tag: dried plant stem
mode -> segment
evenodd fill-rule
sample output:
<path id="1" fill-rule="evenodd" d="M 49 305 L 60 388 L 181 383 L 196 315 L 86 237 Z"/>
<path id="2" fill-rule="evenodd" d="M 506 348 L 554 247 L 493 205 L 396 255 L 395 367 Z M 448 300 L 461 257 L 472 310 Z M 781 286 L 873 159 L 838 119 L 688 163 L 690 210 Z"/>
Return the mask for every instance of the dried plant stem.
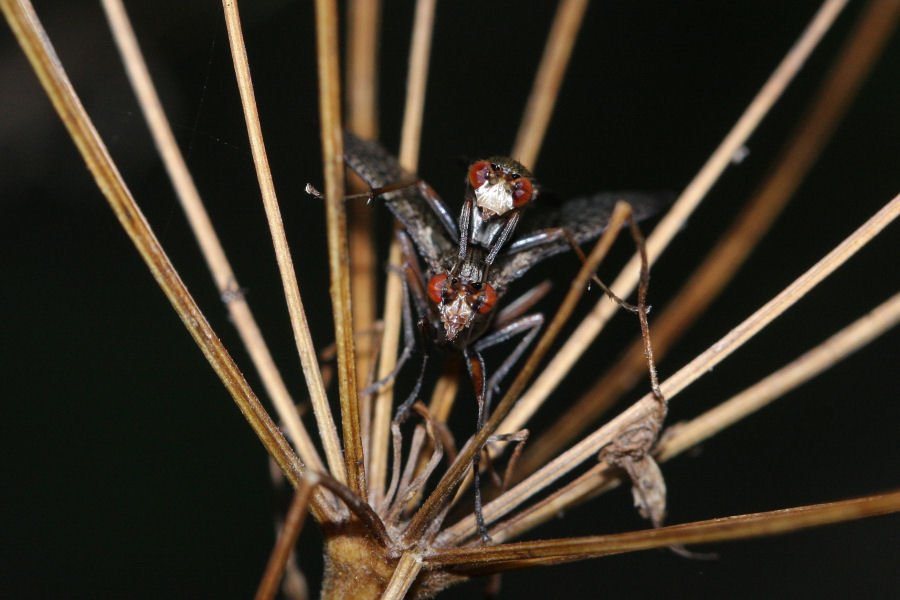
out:
<path id="1" fill-rule="evenodd" d="M 73 89 L 30 3 L 26 0 L 0 0 L 0 7 L 46 92 L 109 204 L 173 307 L 260 440 L 293 485 L 298 487 L 304 470 L 303 465 L 257 398 L 185 287 L 135 202 Z M 311 509 L 316 520 L 326 516 L 320 503 L 314 501 Z"/>
<path id="2" fill-rule="evenodd" d="M 378 339 L 366 334 L 375 328 L 377 299 L 376 284 L 376 251 L 372 234 L 375 226 L 371 207 L 367 206 L 364 201 L 350 200 L 349 205 L 349 245 L 351 280 L 351 294 L 355 301 L 353 305 L 353 322 L 356 340 L 357 373 L 371 373 Z M 368 415 L 371 409 L 360 407 L 361 414 Z M 364 401 L 368 407 L 370 396 L 360 398 L 361 405 Z"/>
<path id="3" fill-rule="evenodd" d="M 766 326 L 853 255 L 900 214 L 900 194 L 815 265 L 724 337 L 660 385 L 662 393 L 669 401 L 691 383 L 709 371 Z M 484 519 L 489 523 L 503 516 L 590 458 L 632 424 L 639 423 L 650 417 L 657 408 L 657 399 L 651 394 L 647 394 L 620 415 L 592 433 L 510 490 L 483 507 Z M 474 516 L 469 516 L 446 530 L 440 537 L 443 544 L 457 543 L 474 532 L 475 524 Z"/>
<path id="4" fill-rule="evenodd" d="M 413 518 L 404 535 L 406 541 L 418 539 L 451 499 L 454 492 L 471 465 L 475 452 L 480 452 L 487 440 L 504 418 L 569 317 L 598 266 L 606 255 L 623 224 L 632 211 L 626 203 L 618 202 L 611 215 L 608 228 L 601 237 L 575 277 L 565 298 L 532 352 L 483 428 L 468 441 L 442 478 L 434 491 L 424 502 Z"/>
<path id="5" fill-rule="evenodd" d="M 436 0 L 417 0 L 413 33 L 411 45 L 404 117 L 402 126 L 399 162 L 406 169 L 412 173 L 416 172 L 421 141 L 422 119 L 424 112 L 425 95 L 433 30 Z"/>
<path id="6" fill-rule="evenodd" d="M 393 406 L 393 387 L 392 383 L 380 388 L 375 402 L 370 431 L 370 454 L 368 460 L 368 467 L 370 486 L 370 503 L 374 506 L 379 506 L 384 496 L 387 474 L 387 464 Z M 403 288 L 399 275 L 389 274 L 386 285 L 384 307 L 384 331 L 381 343 L 377 376 L 379 380 L 388 376 L 393 370 L 396 364 L 400 336 L 402 295 Z M 401 252 L 397 240 L 393 238 L 389 252 L 388 264 L 399 267 L 401 260 Z"/>
<path id="7" fill-rule="evenodd" d="M 900 322 L 900 293 L 816 347 L 746 390 L 690 421 L 672 426 L 663 436 L 656 449 L 657 458 L 661 461 L 668 460 L 737 422 L 826 370 L 836 363 L 870 342 Z M 492 540 L 499 542 L 514 538 L 551 518 L 558 513 L 597 495 L 618 483 L 618 474 L 608 472 L 606 464 L 600 463 L 563 488 L 498 525 L 491 532 Z"/>
<path id="8" fill-rule="evenodd" d="M 347 61 L 345 94 L 348 129 L 365 139 L 376 139 L 378 135 L 377 102 L 378 79 L 377 74 L 378 42 L 381 4 L 379 0 L 352 0 L 348 3 L 347 22 Z M 369 372 L 376 348 L 375 339 L 358 335 L 374 328 L 377 302 L 376 249 L 374 238 L 374 221 L 372 208 L 361 199 L 349 203 L 349 243 L 354 330 L 357 334 L 357 372 L 364 373 Z M 371 418 L 371 396 L 359 398 L 363 433 L 371 430 L 365 422 Z M 351 177 L 351 190 L 359 192 L 365 189 L 360 180 Z"/>
<path id="9" fill-rule="evenodd" d="M 434 19 L 435 0 L 417 0 L 411 45 L 405 107 L 399 156 L 399 163 L 412 174 L 417 171 L 429 60 Z M 372 423 L 371 440 L 372 455 L 369 461 L 372 489 L 371 502 L 377 506 L 383 499 L 387 476 L 387 464 L 393 396 L 392 386 L 385 386 L 379 393 L 376 401 Z M 387 377 L 395 367 L 399 341 L 401 320 L 402 284 L 398 277 L 389 277 L 385 294 L 384 313 L 385 328 L 382 343 L 378 373 L 379 378 Z M 400 245 L 394 239 L 390 246 L 389 265 L 399 266 L 401 261 Z"/>
<path id="10" fill-rule="evenodd" d="M 379 45 L 378 40 L 381 17 L 381 0 L 351 0 L 348 4 L 347 22 L 348 26 L 347 45 L 346 91 L 347 127 L 361 137 L 374 140 L 378 135 L 378 76 L 377 65 Z"/>
<path id="11" fill-rule="evenodd" d="M 461 374 L 461 364 L 459 360 L 454 357 L 447 362 L 447 368 L 438 380 L 435 386 L 429 406 L 429 411 L 438 422 L 446 423 L 455 400 L 459 385 L 459 378 Z"/>
<path id="12" fill-rule="evenodd" d="M 231 319 L 242 340 L 290 438 L 304 463 L 312 470 L 320 470 L 324 468 L 317 451 L 303 424 L 252 314 L 215 231 L 169 125 L 121 0 L 103 0 L 103 6 L 133 89 L 136 95 L 158 150 L 221 296 L 225 302 Z"/>
<path id="13" fill-rule="evenodd" d="M 314 473 L 309 473 L 297 489 L 286 515 L 282 531 L 271 554 L 262 579 L 256 593 L 255 600 L 269 600 L 274 598 L 287 562 L 302 529 L 304 523 L 310 497 L 319 480 Z"/>
<path id="14" fill-rule="evenodd" d="M 654 347 L 658 355 L 663 355 L 692 323 L 719 294 L 779 214 L 821 152 L 896 26 L 900 5 L 894 0 L 873 0 L 860 18 L 834 65 L 786 147 L 775 162 L 775 167 L 730 228 L 662 314 L 656 319 L 653 331 Z M 635 341 L 617 363 L 531 446 L 523 462 L 522 473 L 531 472 L 591 425 L 619 395 L 631 387 L 646 370 L 641 339 Z"/>
<path id="15" fill-rule="evenodd" d="M 666 435 L 656 450 L 660 460 L 667 460 L 737 422 L 814 377 L 900 323 L 900 294 L 896 294 L 867 315 L 840 331 L 821 344 L 747 389 L 687 423 L 681 423 L 671 428 L 671 435 Z"/>
<path id="16" fill-rule="evenodd" d="M 522 163 L 533 169 L 548 126 L 569 60 L 588 4 L 587 0 L 561 0 L 554 20 L 516 138 L 511 155 Z"/>
<path id="17" fill-rule="evenodd" d="M 427 568 L 458 566 L 462 573 L 483 574 L 530 566 L 548 565 L 609 555 L 674 545 L 697 544 L 773 535 L 845 521 L 900 512 L 900 490 L 889 493 L 842 501 L 716 519 L 620 534 L 516 543 L 489 547 L 437 550 L 422 557 Z"/>
<path id="18" fill-rule="evenodd" d="M 344 468 L 340 443 L 329 405 L 304 309 L 269 167 L 262 135 L 236 0 L 222 0 L 229 40 L 255 167 L 281 277 L 294 337 L 330 472 L 342 483 L 347 483 L 347 474 Z"/>
<path id="19" fill-rule="evenodd" d="M 541 500 L 496 525 L 490 532 L 492 540 L 497 544 L 514 538 L 536 527 L 571 507 L 581 503 L 618 484 L 619 478 L 609 476 L 609 466 L 604 462 L 600 462 L 574 480 Z"/>
<path id="20" fill-rule="evenodd" d="M 368 497 L 359 416 L 349 280 L 347 229 L 344 197 L 343 131 L 341 126 L 337 5 L 334 0 L 316 0 L 315 7 L 321 126 L 326 203 L 326 225 L 331 282 L 330 289 L 334 314 L 341 416 L 344 444 L 344 456 L 349 487 L 362 498 Z"/>
<path id="21" fill-rule="evenodd" d="M 666 397 L 671 398 L 720 362 L 775 319 L 851 257 L 900 215 L 900 194 L 893 199 L 817 263 L 783 290 L 778 295 L 735 328 L 731 332 L 668 379 L 662 386 Z"/>
<path id="22" fill-rule="evenodd" d="M 799 70 L 845 5 L 847 0 L 826 0 L 800 38 L 790 50 L 735 125 L 681 195 L 647 240 L 647 252 L 651 265 L 656 260 L 727 166 L 734 155 L 744 143 Z M 500 429 L 503 433 L 517 431 L 525 424 L 583 353 L 617 309 L 617 305 L 603 298 L 582 322 L 523 396 Z M 639 257 L 633 256 L 610 287 L 620 297 L 627 297 L 638 283 Z"/>
<path id="23" fill-rule="evenodd" d="M 422 560 L 421 555 L 415 552 L 409 551 L 403 554 L 400 559 L 388 585 L 382 596 L 382 600 L 402 600 L 406 595 L 422 568 Z"/>

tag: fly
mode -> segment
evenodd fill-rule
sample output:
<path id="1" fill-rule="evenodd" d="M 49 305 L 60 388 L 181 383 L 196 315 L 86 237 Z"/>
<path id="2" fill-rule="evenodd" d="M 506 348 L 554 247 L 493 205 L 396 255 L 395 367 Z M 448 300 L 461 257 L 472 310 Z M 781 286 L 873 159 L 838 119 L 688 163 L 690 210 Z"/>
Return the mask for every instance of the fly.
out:
<path id="1" fill-rule="evenodd" d="M 370 187 L 369 198 L 380 197 L 404 228 L 398 234 L 404 259 L 404 333 L 407 344 L 392 374 L 374 386 L 379 387 L 394 376 L 411 354 L 415 341 L 409 297 L 415 304 L 418 328 L 427 345 L 461 351 L 475 389 L 478 411 L 476 431 L 484 427 L 490 408 L 490 401 L 500 382 L 534 339 L 544 320 L 543 314 L 524 314 L 550 289 L 546 281 L 500 311 L 498 304 L 510 284 L 546 258 L 573 248 L 584 259 L 578 245 L 600 236 L 606 229 L 614 206 L 619 199 L 630 202 L 636 221 L 658 213 L 669 201 L 664 196 L 634 192 L 607 193 L 566 201 L 557 209 L 524 211 L 538 196 L 539 188 L 529 170 L 512 159 L 497 157 L 473 163 L 468 169 L 463 207 L 456 223 L 440 198 L 427 183 L 404 170 L 395 158 L 376 142 L 362 140 L 347 132 L 344 139 L 345 161 Z M 486 375 L 481 351 L 523 334 L 522 338 L 489 379 Z M 478 455 L 474 466 L 477 521 L 482 540 L 489 540 L 481 514 Z M 421 375 L 412 394 L 398 407 L 395 422 L 403 420 L 419 391 Z M 425 347 L 422 374 L 429 356 Z M 420 266 L 419 257 L 426 265 L 424 274 Z"/>

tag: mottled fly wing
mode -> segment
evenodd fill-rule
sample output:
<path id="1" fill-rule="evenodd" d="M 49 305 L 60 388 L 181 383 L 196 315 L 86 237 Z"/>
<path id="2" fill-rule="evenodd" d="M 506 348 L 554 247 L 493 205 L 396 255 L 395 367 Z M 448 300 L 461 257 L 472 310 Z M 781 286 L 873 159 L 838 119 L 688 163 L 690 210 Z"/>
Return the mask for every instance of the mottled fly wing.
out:
<path id="1" fill-rule="evenodd" d="M 638 222 L 662 212 L 672 203 L 672 195 L 668 193 L 651 193 L 627 191 L 601 193 L 588 197 L 578 198 L 566 201 L 556 210 L 547 208 L 531 211 L 520 224 L 512 243 L 545 229 L 562 228 L 568 231 L 579 245 L 597 238 L 606 230 L 616 201 L 623 200 L 630 204 Z M 494 264 L 488 281 L 498 292 L 520 277 L 533 266 L 551 256 L 571 250 L 570 244 L 563 238 L 516 252 L 503 252 Z"/>
<path id="2" fill-rule="evenodd" d="M 445 228 L 416 185 L 412 185 L 378 196 L 377 202 L 383 201 L 409 234 L 416 246 L 418 251 L 432 272 L 441 272 L 445 267 L 442 258 L 455 252 L 456 241 L 450 239 Z M 344 154 L 346 164 L 369 185 L 374 188 L 397 184 L 415 182 L 418 178 L 401 167 L 396 158 L 389 153 L 377 142 L 361 139 L 349 132 L 344 133 Z"/>

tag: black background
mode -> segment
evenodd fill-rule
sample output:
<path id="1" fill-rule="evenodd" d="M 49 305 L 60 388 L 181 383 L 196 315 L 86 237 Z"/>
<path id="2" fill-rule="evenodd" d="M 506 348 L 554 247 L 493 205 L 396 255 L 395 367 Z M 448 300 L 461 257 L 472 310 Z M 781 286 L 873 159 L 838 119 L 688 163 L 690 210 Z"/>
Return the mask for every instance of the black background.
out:
<path id="1" fill-rule="evenodd" d="M 0 33 L 0 172 L 4 372 L 1 595 L 8 597 L 249 597 L 272 547 L 272 498 L 264 451 L 163 297 L 110 212 L 6 27 Z M 682 190 L 707 158 L 812 16 L 816 2 L 612 2 L 591 4 L 536 171 L 539 180 L 567 196 L 608 189 Z M 898 483 L 898 334 L 894 331 L 765 410 L 664 466 L 669 489 L 669 522 L 674 523 L 839 499 L 895 488 Z M 254 177 L 218 2 L 128 2 L 136 30 L 175 132 L 257 318 L 296 399 L 303 398 L 303 385 Z M 719 561 L 689 561 L 660 550 L 507 575 L 501 597 L 694 596 L 892 596 L 900 583 L 900 520 L 893 516 L 780 537 L 715 546 Z M 895 37 L 829 145 L 777 225 L 726 291 L 659 365 L 663 379 L 723 335 L 822 256 L 897 192 L 900 48 Z M 419 172 L 449 201 L 459 196 L 462 177 L 457 158 L 508 152 L 554 10 L 552 4 L 442 2 L 438 9 Z M 302 193 L 307 180 L 321 185 L 311 3 L 244 2 L 242 15 L 268 150 L 316 344 L 331 343 L 323 210 Z M 255 387 L 260 388 L 215 292 L 134 102 L 97 2 L 47 2 L 36 6 L 79 93 L 142 208 L 198 302 Z M 898 291 L 896 224 L 757 338 L 672 402 L 671 421 L 690 418 L 779 367 Z M 853 2 L 749 144 L 750 156 L 730 169 L 654 268 L 650 302 L 663 307 L 761 180 L 815 90 L 863 5 Z M 412 4 L 387 2 L 380 59 L 382 136 L 390 149 L 398 145 Z M 621 489 L 535 531 L 533 537 L 594 534 L 643 528 Z M 633 321 L 619 317 L 537 416 L 535 430 L 558 414 L 637 331 Z M 301 560 L 315 590 L 321 571 L 320 534 L 310 525 L 301 539 Z M 560 258 L 541 273 L 555 277 L 561 290 L 578 264 Z M 448 591 L 447 598 L 481 595 L 477 582 Z M 469 422 L 467 403 L 456 409 Z"/>

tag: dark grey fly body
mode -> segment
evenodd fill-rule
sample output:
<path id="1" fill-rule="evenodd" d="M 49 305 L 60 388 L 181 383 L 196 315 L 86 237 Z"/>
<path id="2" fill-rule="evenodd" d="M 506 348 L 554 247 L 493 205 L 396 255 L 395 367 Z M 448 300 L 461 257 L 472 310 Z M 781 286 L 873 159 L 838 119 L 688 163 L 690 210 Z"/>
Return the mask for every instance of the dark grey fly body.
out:
<path id="1" fill-rule="evenodd" d="M 427 345 L 454 348 L 462 353 L 474 386 L 478 405 L 477 429 L 481 429 L 486 421 L 491 399 L 501 380 L 534 339 L 544 320 L 541 314 L 522 315 L 550 289 L 543 283 L 503 310 L 495 308 L 510 284 L 542 260 L 571 249 L 581 252 L 577 245 L 598 237 L 606 230 L 616 201 L 624 200 L 631 204 L 634 218 L 640 220 L 659 212 L 669 201 L 663 196 L 635 192 L 607 193 L 566 201 L 555 210 L 542 207 L 524 212 L 540 191 L 528 170 L 515 160 L 497 157 L 475 162 L 469 167 L 462 212 L 455 222 L 443 202 L 428 184 L 402 168 L 396 159 L 376 142 L 362 140 L 347 132 L 344 139 L 346 164 L 371 187 L 370 198 L 380 197 L 404 228 L 398 235 L 404 259 L 405 286 L 409 293 L 404 295 L 406 347 L 391 378 L 410 355 L 414 342 L 407 297 L 411 296 L 418 315 L 418 327 Z M 522 334 L 522 339 L 488 380 L 481 351 Z M 475 507 L 481 538 L 488 539 L 481 512 L 478 454 L 475 459 Z M 421 376 L 412 394 L 398 408 L 395 421 L 401 421 L 416 398 Z M 428 357 L 428 348 L 424 348 L 422 374 Z M 421 272 L 419 258 L 426 264 L 426 273 Z"/>
<path id="2" fill-rule="evenodd" d="M 411 184 L 378 194 L 401 224 L 414 243 L 418 254 L 427 266 L 429 278 L 441 274 L 455 274 L 470 281 L 481 279 L 494 290 L 497 300 L 504 295 L 509 285 L 541 261 L 572 248 L 570 241 L 580 244 L 596 239 L 606 230 L 615 203 L 622 199 L 631 205 L 635 219 L 640 221 L 660 212 L 671 202 L 667 195 L 636 192 L 607 192 L 566 201 L 555 209 L 538 207 L 523 215 L 503 251 L 499 253 L 489 268 L 484 261 L 497 246 L 487 242 L 481 229 L 467 238 L 467 254 L 460 260 L 460 228 L 435 192 L 427 184 L 402 168 L 394 157 L 376 142 L 363 140 L 347 132 L 345 136 L 345 161 L 374 191 L 403 182 Z M 470 172 L 480 163 L 506 160 L 497 157 L 472 164 Z M 471 183 L 467 180 L 467 195 L 472 191 Z M 556 232 L 567 232 L 568 237 Z M 525 171 L 530 182 L 532 176 Z"/>

